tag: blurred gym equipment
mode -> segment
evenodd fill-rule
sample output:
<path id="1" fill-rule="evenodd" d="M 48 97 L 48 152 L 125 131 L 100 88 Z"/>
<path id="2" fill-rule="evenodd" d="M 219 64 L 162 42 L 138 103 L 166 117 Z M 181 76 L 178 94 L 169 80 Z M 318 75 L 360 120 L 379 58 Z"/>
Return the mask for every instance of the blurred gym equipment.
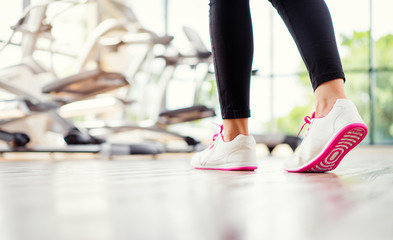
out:
<path id="1" fill-rule="evenodd" d="M 57 148 L 42 147 L 35 148 L 26 145 L 31 141 L 28 134 L 17 132 L 16 133 L 1 131 L 0 138 L 9 144 L 10 149 L 0 150 L 0 152 L 17 151 L 25 151 L 32 152 L 36 151 L 55 152 L 100 152 L 104 151 L 114 155 L 118 154 L 122 155 L 135 153 L 156 154 L 162 152 L 162 146 L 155 144 L 136 145 L 128 144 L 113 144 L 105 143 L 105 140 L 94 137 L 80 130 L 70 121 L 62 117 L 58 113 L 59 106 L 94 96 L 126 86 L 130 83 L 123 74 L 114 72 L 107 72 L 101 69 L 99 64 L 94 70 L 82 70 L 74 75 L 61 79 L 56 79 L 55 75 L 36 60 L 33 55 L 37 48 L 37 42 L 40 37 L 51 38 L 51 23 L 46 20 L 46 11 L 49 5 L 59 1 L 52 0 L 30 6 L 26 8 L 22 16 L 12 28 L 13 32 L 0 49 L 0 51 L 10 44 L 14 44 L 13 40 L 15 33 L 20 32 L 23 37 L 20 44 L 22 51 L 22 60 L 19 64 L 5 68 L 0 73 L 0 87 L 15 96 L 13 100 L 6 99 L 2 102 L 16 104 L 21 112 L 19 116 L 3 119 L 1 123 L 4 127 L 34 115 L 44 113 L 48 115 L 52 121 L 63 129 L 65 142 L 69 145 L 79 145 L 71 148 L 69 146 Z M 124 27 L 119 24 L 109 25 L 105 22 L 97 26 L 91 38 L 94 43 L 104 34 L 111 29 Z M 69 9 L 79 4 L 84 4 L 88 2 L 62 1 L 70 4 Z M 96 45 L 88 42 L 87 49 L 93 49 Z M 82 54 L 82 62 L 89 57 Z M 44 136 L 33 136 L 38 139 Z"/>

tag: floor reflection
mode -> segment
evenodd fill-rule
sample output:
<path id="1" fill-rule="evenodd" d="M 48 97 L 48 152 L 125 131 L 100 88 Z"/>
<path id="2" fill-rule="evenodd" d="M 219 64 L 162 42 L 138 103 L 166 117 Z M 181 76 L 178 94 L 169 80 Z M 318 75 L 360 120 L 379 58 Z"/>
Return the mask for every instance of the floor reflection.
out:
<path id="1" fill-rule="evenodd" d="M 109 239 L 124 240 L 128 239 L 215 240 L 265 239 L 274 240 L 349 239 L 365 240 L 372 239 L 393 240 L 393 159 L 393 149 L 375 158 L 375 153 L 360 152 L 351 156 L 333 172 L 322 174 L 305 174 L 287 173 L 281 169 L 284 159 L 278 157 L 261 159 L 259 171 L 249 172 L 201 171 L 192 169 L 187 158 L 161 159 L 126 159 L 111 161 L 92 159 L 66 161 L 16 161 L 10 162 L 0 161 L 0 240 L 51 240 L 55 239 L 70 240 L 104 240 Z"/>

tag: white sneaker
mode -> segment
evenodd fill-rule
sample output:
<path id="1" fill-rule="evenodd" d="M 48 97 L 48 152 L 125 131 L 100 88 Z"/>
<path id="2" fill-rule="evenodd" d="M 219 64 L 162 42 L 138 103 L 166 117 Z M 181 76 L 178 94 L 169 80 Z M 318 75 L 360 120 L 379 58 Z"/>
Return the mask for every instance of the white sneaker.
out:
<path id="1" fill-rule="evenodd" d="M 201 152 L 195 154 L 192 159 L 191 164 L 194 168 L 198 169 L 217 170 L 229 170 L 236 171 L 234 170 L 252 171 L 258 168 L 256 157 L 256 144 L 255 140 L 252 136 L 238 135 L 236 138 L 229 142 L 224 142 L 222 134 L 222 126 L 221 128 L 221 132 L 213 137 L 213 142 L 208 148 Z"/>
<path id="2" fill-rule="evenodd" d="M 338 99 L 330 112 L 325 117 L 315 118 L 315 114 L 311 117 L 305 117 L 306 123 L 310 124 L 309 129 L 304 139 L 292 158 L 288 159 L 284 165 L 284 169 L 289 172 L 323 172 L 335 169 L 346 154 L 361 142 L 367 134 L 368 129 L 359 114 L 355 105 L 350 100 L 344 99 Z"/>

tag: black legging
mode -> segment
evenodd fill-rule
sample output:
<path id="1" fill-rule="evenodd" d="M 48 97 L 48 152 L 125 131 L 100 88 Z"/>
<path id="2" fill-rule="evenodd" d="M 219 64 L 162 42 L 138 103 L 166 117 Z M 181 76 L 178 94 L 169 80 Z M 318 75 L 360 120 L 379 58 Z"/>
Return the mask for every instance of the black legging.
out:
<path id="1" fill-rule="evenodd" d="M 223 119 L 244 118 L 250 117 L 249 99 L 251 71 L 253 55 L 253 32 L 249 4 L 249 0 L 210 0 L 210 30 L 216 76 L 220 99 L 221 111 Z M 269 0 L 276 9 L 285 23 L 295 42 L 308 70 L 314 91 L 320 84 L 333 79 L 341 78 L 345 79 L 336 43 L 333 26 L 330 14 L 324 0 Z"/>

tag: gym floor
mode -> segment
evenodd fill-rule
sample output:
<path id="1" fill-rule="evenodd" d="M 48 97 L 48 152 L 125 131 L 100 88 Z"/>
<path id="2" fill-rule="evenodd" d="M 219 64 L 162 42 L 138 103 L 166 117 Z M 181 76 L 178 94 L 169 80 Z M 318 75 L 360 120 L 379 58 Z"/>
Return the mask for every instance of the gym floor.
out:
<path id="1" fill-rule="evenodd" d="M 149 156 L 131 156 L 111 160 L 82 155 L 50 158 L 46 155 L 20 160 L 17 155 L 0 160 L 0 240 L 52 240 L 163 239 L 178 240 L 199 239 L 203 240 L 276 239 L 306 240 L 311 239 L 393 239 L 393 148 L 361 146 L 350 153 L 336 170 L 322 174 L 297 174 L 284 172 L 281 168 L 284 157 L 260 157 L 260 170 L 253 172 L 202 171 L 192 169 L 189 164 L 190 154 L 178 154 L 162 155 L 154 159 Z"/>

